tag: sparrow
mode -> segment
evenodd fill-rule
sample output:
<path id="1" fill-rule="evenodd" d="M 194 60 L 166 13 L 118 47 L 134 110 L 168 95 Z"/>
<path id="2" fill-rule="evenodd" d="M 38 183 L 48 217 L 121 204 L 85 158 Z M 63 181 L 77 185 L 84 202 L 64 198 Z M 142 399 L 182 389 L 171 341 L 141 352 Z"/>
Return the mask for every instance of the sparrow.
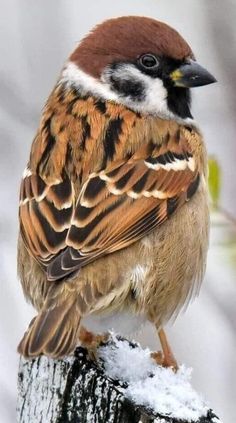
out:
<path id="1" fill-rule="evenodd" d="M 166 24 L 147 17 L 126 16 L 107 20 L 95 27 L 79 44 L 66 62 L 57 82 L 44 107 L 38 129 L 32 144 L 29 160 L 21 181 L 19 211 L 18 272 L 25 296 L 37 310 L 37 315 L 30 324 L 17 350 L 26 357 L 34 357 L 43 354 L 55 358 L 60 358 L 72 353 L 80 342 L 90 344 L 116 325 L 131 332 L 147 321 L 155 325 L 163 348 L 163 363 L 170 365 L 176 363 L 164 331 L 165 324 L 179 313 L 199 291 L 205 270 L 208 245 L 209 222 L 207 184 L 207 153 L 202 135 L 191 113 L 191 88 L 213 83 L 217 80 L 205 69 L 197 63 L 190 47 L 178 32 Z"/>

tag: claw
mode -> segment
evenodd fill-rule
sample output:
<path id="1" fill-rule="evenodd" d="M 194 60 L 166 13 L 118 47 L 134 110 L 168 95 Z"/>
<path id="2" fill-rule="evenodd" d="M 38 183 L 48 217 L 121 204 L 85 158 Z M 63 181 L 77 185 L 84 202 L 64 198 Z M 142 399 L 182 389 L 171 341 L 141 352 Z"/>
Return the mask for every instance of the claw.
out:
<path id="1" fill-rule="evenodd" d="M 86 330 L 86 328 L 82 327 L 80 329 L 79 338 L 81 345 L 81 346 L 85 347 L 88 351 L 89 358 L 93 361 L 97 361 L 97 350 L 101 345 L 102 344 L 107 342 L 109 338 L 109 333 L 108 333 L 97 335 L 93 333 Z"/>
<path id="2" fill-rule="evenodd" d="M 172 368 L 174 372 L 177 372 L 178 368 L 178 364 L 173 355 L 168 357 L 169 356 L 165 356 L 161 351 L 156 351 L 158 352 L 152 352 L 151 354 L 151 358 L 153 358 L 157 364 L 158 365 L 167 368 Z"/>
<path id="3" fill-rule="evenodd" d="M 158 352 L 152 352 L 151 354 L 151 358 L 155 360 L 153 361 L 155 361 L 157 365 L 162 366 L 163 366 L 164 361 L 164 357 L 162 352 L 160 351 L 156 351 Z"/>

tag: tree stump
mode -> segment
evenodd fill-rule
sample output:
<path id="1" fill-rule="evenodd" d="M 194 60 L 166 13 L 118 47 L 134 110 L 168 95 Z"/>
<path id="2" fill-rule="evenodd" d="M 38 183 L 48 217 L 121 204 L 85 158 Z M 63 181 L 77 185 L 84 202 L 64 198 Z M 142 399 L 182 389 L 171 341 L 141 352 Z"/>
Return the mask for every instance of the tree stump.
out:
<path id="1" fill-rule="evenodd" d="M 17 423 L 133 423 L 188 423 L 221 423 L 211 409 L 204 409 L 204 415 L 200 415 L 195 419 L 191 419 L 191 415 L 186 419 L 174 414 L 171 393 L 167 398 L 170 403 L 170 412 L 164 412 L 158 409 L 158 400 L 155 409 L 151 407 L 153 384 L 157 375 L 151 359 L 149 364 L 145 359 L 147 350 L 142 350 L 139 346 L 128 341 L 114 338 L 99 349 L 96 363 L 90 358 L 87 350 L 81 347 L 77 348 L 73 357 L 69 357 L 62 360 L 54 360 L 44 356 L 29 360 L 21 357 L 20 361 L 18 379 L 18 390 Z M 142 396 L 142 382 L 135 378 L 139 377 L 140 365 L 136 375 L 127 371 L 127 382 L 125 378 L 126 370 L 122 371 L 122 364 L 132 367 L 136 363 L 131 363 L 132 355 L 135 349 L 135 360 L 140 359 L 148 369 L 140 370 L 148 373 L 143 376 L 145 378 Z M 115 358 L 123 362 L 116 368 Z M 133 387 L 140 386 L 136 393 L 132 394 Z M 125 354 L 127 355 L 127 363 L 123 363 Z M 140 404 L 135 400 L 141 395 Z M 188 409 L 186 414 L 183 408 L 183 416 L 188 415 Z M 176 378 L 168 373 L 166 377 Z M 167 399 L 161 396 L 161 403 Z M 115 376 L 120 370 L 120 377 Z M 172 370 L 165 369 L 166 372 L 172 372 Z M 163 378 L 165 373 L 161 369 Z M 174 405 L 177 398 L 173 398 Z M 114 370 L 111 369 L 114 361 Z M 148 387 L 150 378 L 150 390 Z M 126 349 L 123 349 L 123 343 Z M 146 395 L 148 399 L 146 404 Z"/>

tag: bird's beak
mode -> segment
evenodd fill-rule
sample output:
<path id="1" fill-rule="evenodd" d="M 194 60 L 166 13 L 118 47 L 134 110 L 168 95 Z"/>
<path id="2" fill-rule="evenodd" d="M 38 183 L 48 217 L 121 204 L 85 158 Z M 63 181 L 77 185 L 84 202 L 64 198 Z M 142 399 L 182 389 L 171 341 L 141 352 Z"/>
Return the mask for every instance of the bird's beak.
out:
<path id="1" fill-rule="evenodd" d="M 201 66 L 196 62 L 190 59 L 189 58 L 188 62 L 182 65 L 177 69 L 173 71 L 170 75 L 172 81 L 176 87 L 184 87 L 189 88 L 201 86 L 206 85 L 213 83 L 217 81 L 214 76 L 209 73 L 206 69 Z"/>

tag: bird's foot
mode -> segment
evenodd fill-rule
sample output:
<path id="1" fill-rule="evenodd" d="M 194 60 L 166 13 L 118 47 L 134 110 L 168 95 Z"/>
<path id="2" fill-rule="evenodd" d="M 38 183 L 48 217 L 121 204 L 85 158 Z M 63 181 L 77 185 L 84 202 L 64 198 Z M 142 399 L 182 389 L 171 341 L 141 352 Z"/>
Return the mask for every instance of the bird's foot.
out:
<path id="1" fill-rule="evenodd" d="M 153 358 L 157 364 L 157 365 L 162 366 L 166 368 L 172 368 L 174 372 L 177 372 L 178 368 L 178 364 L 173 354 L 171 353 L 164 355 L 162 351 L 158 351 L 156 352 L 152 352 L 151 354 L 151 358 Z"/>
<path id="2" fill-rule="evenodd" d="M 82 327 L 80 329 L 79 338 L 81 346 L 85 347 L 88 351 L 89 358 L 93 361 L 97 361 L 97 350 L 100 346 L 108 341 L 109 337 L 109 333 L 101 334 L 98 335 L 85 329 L 86 328 Z"/>

